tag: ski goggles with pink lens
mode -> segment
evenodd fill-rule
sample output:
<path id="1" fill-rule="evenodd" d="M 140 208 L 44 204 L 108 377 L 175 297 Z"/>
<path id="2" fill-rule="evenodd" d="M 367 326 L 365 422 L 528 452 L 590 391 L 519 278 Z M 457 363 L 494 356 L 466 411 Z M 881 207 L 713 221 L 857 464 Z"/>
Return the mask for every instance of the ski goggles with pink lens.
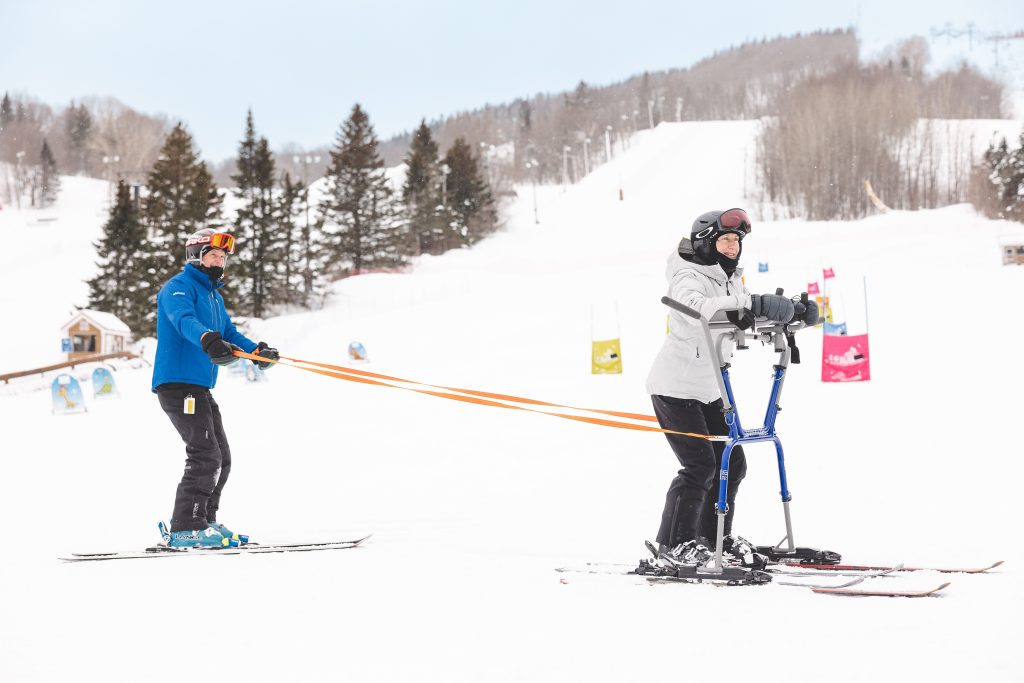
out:
<path id="1" fill-rule="evenodd" d="M 741 238 L 744 237 L 752 231 L 752 225 L 749 216 L 743 209 L 735 208 L 723 212 L 713 224 L 716 229 L 713 234 L 720 234 L 723 232 L 737 232 L 741 233 Z"/>

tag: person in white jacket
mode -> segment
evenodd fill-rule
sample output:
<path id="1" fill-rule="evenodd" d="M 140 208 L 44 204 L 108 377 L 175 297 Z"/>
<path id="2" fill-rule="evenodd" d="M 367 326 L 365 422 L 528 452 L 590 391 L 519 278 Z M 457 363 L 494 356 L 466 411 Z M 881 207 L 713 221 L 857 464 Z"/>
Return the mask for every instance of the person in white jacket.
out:
<path id="1" fill-rule="evenodd" d="M 704 213 L 693 222 L 689 237 L 683 237 L 676 252 L 669 257 L 667 271 L 670 297 L 697 311 L 708 320 L 721 310 L 736 327 L 748 329 L 755 316 L 788 323 L 795 316 L 794 302 L 780 295 L 751 295 L 744 286 L 739 262 L 743 240 L 751 231 L 751 220 L 742 208 Z M 709 435 L 728 435 L 728 429 L 722 412 L 723 404 L 714 372 L 720 372 L 706 343 L 700 322 L 673 310 L 670 314 L 669 332 L 647 378 L 646 389 L 651 395 L 655 413 L 663 429 Z M 712 539 L 716 536 L 717 475 L 725 444 L 688 436 L 665 434 L 681 467 L 669 488 L 657 538 L 660 553 L 685 564 L 704 564 L 713 557 Z M 747 469 L 742 447 L 736 446 L 731 453 L 723 552 L 758 565 L 749 543 L 731 533 L 736 494 Z M 734 344 L 728 341 L 721 346 L 724 361 L 731 358 Z"/>

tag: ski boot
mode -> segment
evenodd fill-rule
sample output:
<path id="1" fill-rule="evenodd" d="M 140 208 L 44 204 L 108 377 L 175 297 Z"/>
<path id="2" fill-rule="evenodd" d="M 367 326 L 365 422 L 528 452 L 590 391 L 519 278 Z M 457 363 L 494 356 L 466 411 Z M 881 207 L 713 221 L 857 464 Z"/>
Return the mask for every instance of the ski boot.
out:
<path id="1" fill-rule="evenodd" d="M 228 539 L 236 540 L 240 545 L 244 545 L 250 543 L 250 538 L 248 535 L 235 533 L 219 522 L 211 521 L 209 523 L 210 527 L 216 530 L 224 537 Z"/>
<path id="2" fill-rule="evenodd" d="M 167 542 L 168 547 L 177 549 L 192 548 L 216 548 L 239 547 L 239 540 L 223 537 L 214 527 L 210 526 L 200 530 L 191 530 L 169 531 Z"/>
<path id="3" fill-rule="evenodd" d="M 653 559 L 642 559 L 634 573 L 645 575 L 662 576 L 670 576 L 675 575 L 679 567 L 703 567 L 714 557 L 713 553 L 709 550 L 704 539 L 696 539 L 671 547 L 664 544 L 655 545 L 649 541 L 644 542 Z"/>
<path id="4" fill-rule="evenodd" d="M 756 551 L 755 546 L 745 539 L 737 535 L 730 534 L 724 537 L 722 545 L 723 555 L 723 563 L 727 563 L 733 566 L 740 566 L 747 569 L 762 570 L 768 565 L 769 560 L 767 556 Z"/>
<path id="5" fill-rule="evenodd" d="M 665 569 L 673 569 L 681 566 L 698 567 L 706 566 L 714 557 L 714 553 L 708 548 L 708 542 L 701 537 L 678 545 L 666 551 L 665 546 L 659 546 L 659 552 L 656 560 L 659 566 Z"/>

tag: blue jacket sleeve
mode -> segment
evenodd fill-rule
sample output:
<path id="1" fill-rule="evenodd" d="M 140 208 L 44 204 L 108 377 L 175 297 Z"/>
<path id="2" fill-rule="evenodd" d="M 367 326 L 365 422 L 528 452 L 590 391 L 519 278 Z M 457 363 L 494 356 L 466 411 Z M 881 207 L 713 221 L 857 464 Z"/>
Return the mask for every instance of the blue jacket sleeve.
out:
<path id="1" fill-rule="evenodd" d="M 209 329 L 200 322 L 196 314 L 194 294 L 188 287 L 172 281 L 160 291 L 159 296 L 160 307 L 182 337 L 200 347 L 200 337 Z"/>

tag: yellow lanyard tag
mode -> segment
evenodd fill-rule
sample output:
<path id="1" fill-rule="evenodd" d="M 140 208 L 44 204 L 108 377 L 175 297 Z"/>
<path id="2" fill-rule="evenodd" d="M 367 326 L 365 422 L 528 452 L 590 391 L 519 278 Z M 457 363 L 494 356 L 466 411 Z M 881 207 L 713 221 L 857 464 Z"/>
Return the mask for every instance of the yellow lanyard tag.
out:
<path id="1" fill-rule="evenodd" d="M 195 410 L 195 400 L 192 395 L 188 395 L 184 400 L 184 414 L 190 415 L 194 414 Z"/>

